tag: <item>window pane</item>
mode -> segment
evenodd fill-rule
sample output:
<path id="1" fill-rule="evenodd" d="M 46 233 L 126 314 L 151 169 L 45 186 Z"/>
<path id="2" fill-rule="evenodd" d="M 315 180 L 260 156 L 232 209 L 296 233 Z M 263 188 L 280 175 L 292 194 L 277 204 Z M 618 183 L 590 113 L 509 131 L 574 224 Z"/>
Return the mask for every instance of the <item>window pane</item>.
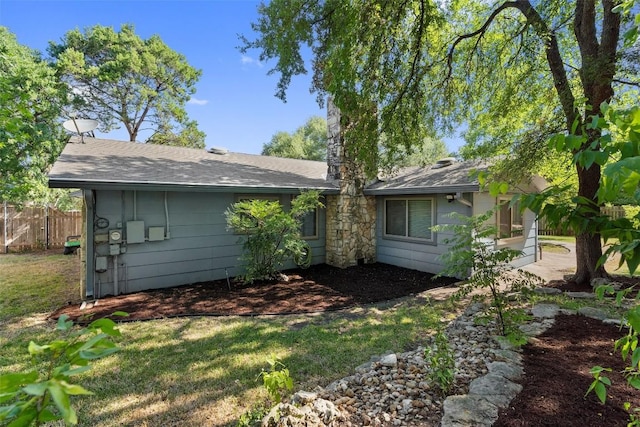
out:
<path id="1" fill-rule="evenodd" d="M 499 238 L 506 238 L 511 237 L 511 210 L 508 203 L 505 203 L 500 206 L 499 215 Z"/>
<path id="2" fill-rule="evenodd" d="M 316 220 L 317 214 L 317 210 L 313 210 L 305 215 L 302 219 L 301 230 L 301 237 L 313 237 L 317 236 L 316 227 L 317 222 Z"/>
<path id="3" fill-rule="evenodd" d="M 409 200 L 409 231 L 408 235 L 411 237 L 429 239 L 432 237 L 431 231 L 432 223 L 432 204 L 431 200 Z"/>
<path id="4" fill-rule="evenodd" d="M 385 234 L 401 236 L 406 236 L 406 200 L 386 200 L 386 215 Z"/>
<path id="5" fill-rule="evenodd" d="M 516 203 L 511 210 L 512 216 L 511 236 L 514 237 L 519 236 L 523 236 L 523 217 L 520 208 L 519 203 Z"/>

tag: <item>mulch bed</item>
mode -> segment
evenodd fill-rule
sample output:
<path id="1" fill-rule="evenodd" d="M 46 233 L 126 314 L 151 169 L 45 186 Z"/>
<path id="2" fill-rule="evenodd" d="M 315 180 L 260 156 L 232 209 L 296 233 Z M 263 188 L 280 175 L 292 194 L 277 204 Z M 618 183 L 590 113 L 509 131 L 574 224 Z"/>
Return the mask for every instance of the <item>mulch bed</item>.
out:
<path id="1" fill-rule="evenodd" d="M 226 280 L 221 280 L 160 290 L 103 298 L 90 308 L 81 311 L 76 304 L 58 309 L 51 317 L 56 318 L 63 314 L 81 320 L 86 314 L 96 318 L 107 316 L 115 311 L 129 312 L 128 320 L 143 320 L 167 317 L 197 315 L 252 315 L 306 313 L 335 310 L 405 297 L 436 287 L 452 285 L 456 280 L 449 278 L 434 280 L 431 274 L 378 263 L 342 269 L 321 265 L 304 270 L 286 270 L 287 280 L 258 283 L 248 286 L 232 282 L 230 289 Z M 522 426 L 625 426 L 629 416 L 622 406 L 627 400 L 635 407 L 640 407 L 640 393 L 627 385 L 621 373 L 625 366 L 619 354 L 613 351 L 614 341 L 622 335 L 620 329 L 586 317 L 559 315 L 554 326 L 523 348 L 525 376 L 522 381 L 523 390 L 501 415 L 495 426 L 511 427 Z M 594 394 L 584 395 L 593 378 L 588 370 L 597 365 L 613 368 L 613 372 L 606 374 L 613 382 L 607 403 L 603 406 Z M 588 290 L 566 281 L 553 281 L 546 284 L 567 291 Z M 639 283 L 636 278 L 630 282 Z"/>
<path id="2" fill-rule="evenodd" d="M 69 305 L 54 312 L 51 317 L 56 318 L 65 313 L 73 320 L 81 321 L 89 316 L 93 318 L 108 317 L 115 311 L 127 312 L 129 316 L 125 318 L 114 318 L 114 320 L 143 320 L 181 316 L 206 315 L 262 315 L 307 313 L 336 310 L 396 299 L 438 287 L 451 285 L 458 280 L 446 277 L 435 278 L 432 274 L 379 263 L 375 263 L 341 269 L 323 264 L 304 269 L 289 270 L 284 272 L 287 280 L 270 281 L 245 285 L 235 281 L 219 280 L 170 288 L 102 298 L 95 304 L 89 303 L 83 311 L 78 305 Z"/>
<path id="3" fill-rule="evenodd" d="M 521 383 L 524 387 L 521 393 L 510 403 L 509 408 L 500 412 L 500 417 L 493 427 L 552 426 L 576 427 L 595 426 L 626 426 L 629 418 L 623 407 L 624 402 L 631 402 L 632 407 L 640 407 L 640 392 L 629 386 L 621 373 L 625 366 L 619 353 L 614 353 L 614 341 L 621 337 L 623 333 L 618 327 L 604 324 L 600 321 L 576 315 L 558 315 L 554 326 L 523 347 L 525 377 Z M 595 394 L 584 395 L 593 379 L 589 371 L 592 366 L 611 367 L 613 371 L 606 374 L 612 381 L 606 404 L 602 405 Z"/>

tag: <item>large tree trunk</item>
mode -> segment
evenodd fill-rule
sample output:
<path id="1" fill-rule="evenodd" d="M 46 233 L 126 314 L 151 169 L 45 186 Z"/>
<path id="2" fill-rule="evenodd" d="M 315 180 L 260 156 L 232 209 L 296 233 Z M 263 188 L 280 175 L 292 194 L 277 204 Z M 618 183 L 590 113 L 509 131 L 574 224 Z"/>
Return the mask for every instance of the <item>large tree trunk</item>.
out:
<path id="1" fill-rule="evenodd" d="M 584 116 L 581 120 L 582 124 L 592 115 L 596 116 L 601 114 L 600 105 L 606 101 L 610 101 L 614 94 L 612 83 L 615 72 L 616 57 L 620 31 L 620 15 L 613 12 L 616 2 L 612 0 L 601 0 L 602 12 L 602 19 L 599 23 L 595 0 L 576 0 L 576 10 L 574 18 L 574 34 L 579 46 L 582 64 L 579 74 L 586 99 Z M 607 274 L 603 266 L 595 268 L 602 255 L 601 235 L 591 226 L 582 227 L 576 239 L 576 252 L 577 270 L 574 279 L 577 283 L 588 285 L 593 278 L 606 277 Z M 583 198 L 579 201 L 580 207 L 592 208 L 595 212 L 584 214 L 587 222 L 591 216 L 599 214 L 600 207 L 596 195 L 600 184 L 601 170 L 599 164 L 594 164 L 587 169 L 577 165 L 579 184 L 578 195 Z M 583 129 L 588 137 L 581 149 L 599 150 L 599 143 L 591 149 L 592 143 L 598 141 L 601 135 L 600 129 Z M 598 39 L 598 30 L 600 30 L 600 39 Z"/>
<path id="2" fill-rule="evenodd" d="M 576 237 L 576 256 L 577 268 L 574 280 L 579 284 L 590 286 L 591 279 L 601 277 L 606 277 L 607 274 L 603 266 L 597 267 L 598 262 L 602 255 L 601 238 L 600 233 L 589 231 L 588 227 L 579 232 Z M 597 203 L 595 195 L 599 187 L 600 175 L 600 166 L 594 163 L 589 169 L 582 168 L 579 164 L 577 168 L 579 183 L 578 195 L 583 198 L 582 208 L 593 210 L 593 213 L 586 211 L 585 216 L 587 221 L 598 213 L 600 208 Z"/>

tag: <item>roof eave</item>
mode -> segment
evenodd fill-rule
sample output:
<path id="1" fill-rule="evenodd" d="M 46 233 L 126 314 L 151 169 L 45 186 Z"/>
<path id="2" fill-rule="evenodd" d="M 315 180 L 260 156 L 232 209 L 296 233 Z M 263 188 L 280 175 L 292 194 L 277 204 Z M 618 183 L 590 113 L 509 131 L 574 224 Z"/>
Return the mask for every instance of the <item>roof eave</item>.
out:
<path id="1" fill-rule="evenodd" d="M 296 186 L 232 185 L 213 185 L 198 183 L 131 182 L 114 180 L 109 181 L 80 180 L 76 179 L 50 177 L 49 182 L 49 188 L 75 188 L 99 190 L 134 190 L 157 191 L 175 191 L 182 192 L 186 191 L 197 192 L 243 192 L 262 193 L 285 192 L 296 193 L 302 190 L 318 190 L 325 194 L 336 194 L 340 190 L 330 185 L 322 185 L 308 186 L 300 185 Z"/>
<path id="2" fill-rule="evenodd" d="M 394 188 L 368 189 L 364 189 L 364 195 L 382 196 L 391 195 L 404 195 L 427 194 L 443 194 L 461 192 L 477 192 L 481 190 L 478 184 L 466 184 L 464 185 L 454 185 L 442 186 L 420 187 Z"/>

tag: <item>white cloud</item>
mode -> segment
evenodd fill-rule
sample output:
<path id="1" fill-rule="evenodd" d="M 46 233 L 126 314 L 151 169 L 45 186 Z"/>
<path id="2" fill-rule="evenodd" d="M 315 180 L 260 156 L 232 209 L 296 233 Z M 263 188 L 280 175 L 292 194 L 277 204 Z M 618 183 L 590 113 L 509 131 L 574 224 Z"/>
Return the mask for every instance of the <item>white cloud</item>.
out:
<path id="1" fill-rule="evenodd" d="M 259 60 L 258 60 L 246 55 L 242 55 L 241 58 L 241 63 L 244 65 L 253 65 L 258 67 L 261 68 L 263 67 L 263 63 Z"/>
<path id="2" fill-rule="evenodd" d="M 188 102 L 188 104 L 199 105 L 201 106 L 204 105 L 208 104 L 209 101 L 207 100 L 199 99 L 195 97 L 191 97 Z"/>

